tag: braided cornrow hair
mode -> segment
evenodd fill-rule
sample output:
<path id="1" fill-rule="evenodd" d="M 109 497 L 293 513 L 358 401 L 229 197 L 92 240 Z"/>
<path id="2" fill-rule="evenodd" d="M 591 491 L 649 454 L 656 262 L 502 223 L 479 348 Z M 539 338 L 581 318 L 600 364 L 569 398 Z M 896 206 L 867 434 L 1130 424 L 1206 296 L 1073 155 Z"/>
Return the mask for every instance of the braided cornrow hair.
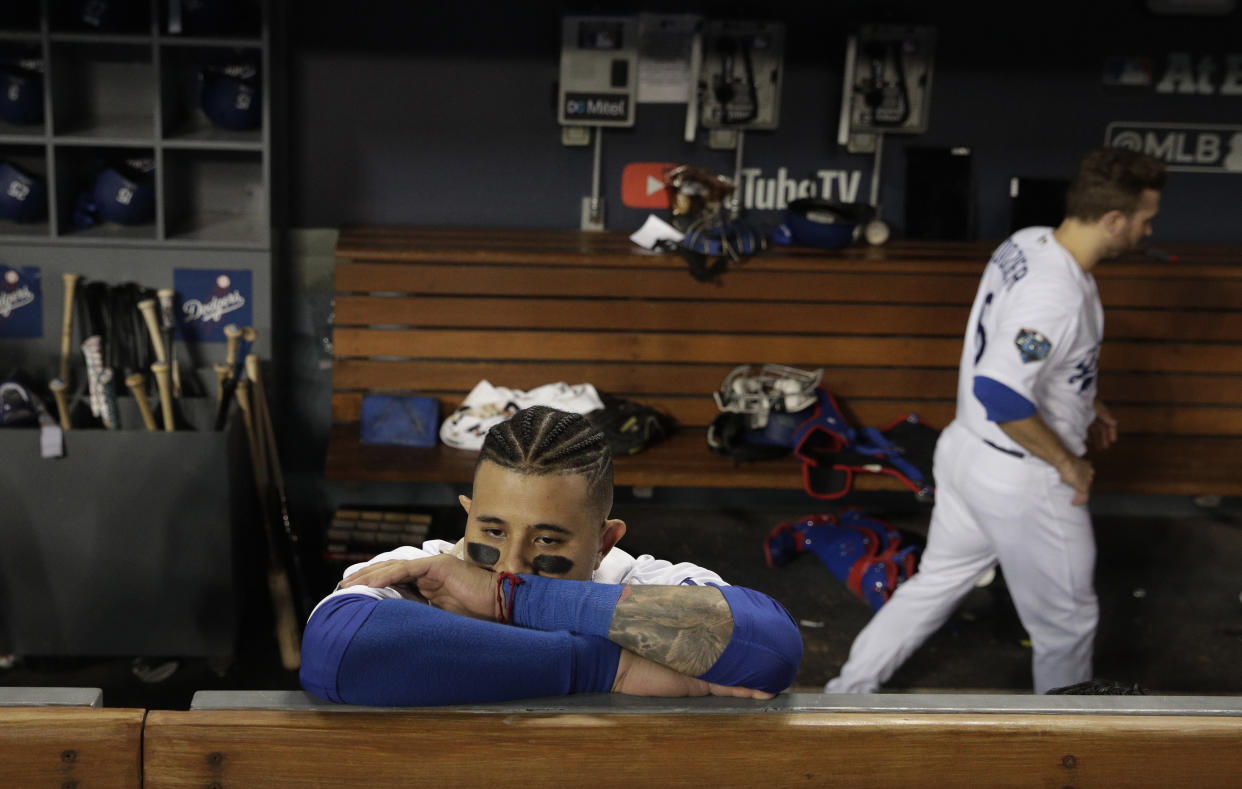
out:
<path id="1" fill-rule="evenodd" d="M 575 474 L 587 477 L 590 500 L 600 505 L 605 517 L 611 510 L 613 494 L 613 459 L 605 438 L 584 416 L 543 406 L 532 406 L 518 412 L 506 421 L 492 427 L 486 435 L 477 463 L 488 461 L 522 474 Z"/>

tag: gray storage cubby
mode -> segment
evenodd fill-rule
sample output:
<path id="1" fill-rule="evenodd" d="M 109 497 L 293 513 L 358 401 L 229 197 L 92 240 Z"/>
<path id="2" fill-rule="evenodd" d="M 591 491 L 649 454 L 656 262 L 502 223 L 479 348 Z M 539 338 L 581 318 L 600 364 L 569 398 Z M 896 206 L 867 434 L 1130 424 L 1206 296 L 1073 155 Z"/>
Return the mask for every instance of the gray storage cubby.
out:
<path id="1" fill-rule="evenodd" d="M 165 222 L 168 239 L 176 240 L 211 241 L 261 245 L 267 245 L 269 230 L 264 207 L 266 203 L 262 159 L 258 153 L 205 150 L 166 150 L 163 157 Z"/>
<path id="2" fill-rule="evenodd" d="M 119 165 L 129 159 L 152 159 L 154 154 L 153 148 L 102 147 L 88 147 L 72 145 L 56 145 L 55 155 L 58 237 L 66 239 L 129 241 L 151 241 L 156 239 L 157 224 L 154 218 L 150 221 L 137 224 L 121 224 L 101 220 L 86 228 L 75 225 L 73 216 L 80 198 L 84 195 L 89 199 L 93 199 L 93 188 L 97 174 L 106 167 Z"/>
<path id="3" fill-rule="evenodd" d="M 255 128 L 238 130 L 223 128 L 212 123 L 203 111 L 200 100 L 202 92 L 202 73 L 205 68 L 222 66 L 236 62 L 250 62 L 258 66 L 262 61 L 262 50 L 257 46 L 204 46 L 179 40 L 170 40 L 161 53 L 161 105 L 162 135 L 165 147 L 241 149 L 259 151 L 263 149 L 263 130 L 261 124 Z"/>
<path id="4" fill-rule="evenodd" d="M 47 397 L 46 383 L 58 372 L 64 295 L 61 274 L 74 273 L 89 281 L 174 289 L 176 269 L 249 272 L 249 324 L 259 331 L 253 351 L 270 361 L 272 256 L 271 207 L 271 0 L 238 1 L 240 12 L 220 27 L 186 26 L 174 33 L 168 0 L 133 0 L 134 12 L 95 26 L 84 21 L 82 0 L 0 0 L 0 53 L 19 51 L 44 63 L 44 121 L 30 124 L 0 123 L 0 158 L 46 180 L 49 219 L 27 224 L 0 220 L 0 264 L 39 269 L 42 337 L 0 337 L 0 375 L 16 367 Z M 133 397 L 119 391 L 122 430 L 74 429 L 66 433 L 66 458 L 39 460 L 37 430 L 0 430 L 0 499 L 5 501 L 0 523 L 0 650 L 31 654 L 228 654 L 234 640 L 239 567 L 261 575 L 263 567 L 237 558 L 239 544 L 250 558 L 263 552 L 253 541 L 253 494 L 244 434 L 235 420 L 223 433 L 207 429 L 205 420 L 187 419 L 197 428 L 153 433 L 139 428 Z M 100 165 L 135 158 L 152 159 L 155 209 L 152 221 L 133 226 L 103 222 L 81 229 L 72 221 L 79 194 L 90 192 Z M 242 132 L 214 128 L 198 107 L 197 70 L 200 61 L 230 57 L 239 50 L 258 59 L 262 126 Z M 211 365 L 224 360 L 225 344 L 177 342 L 174 347 L 184 382 L 202 381 L 201 395 L 181 401 L 187 410 L 214 413 L 215 379 Z M 77 391 L 84 375 L 79 331 L 74 331 L 70 390 Z M 126 2 L 111 0 L 104 6 L 120 11 Z"/>
<path id="5" fill-rule="evenodd" d="M 101 34 L 148 34 L 151 28 L 152 10 L 149 0 L 107 0 L 103 2 L 85 2 L 81 0 L 44 0 L 51 28 L 55 32 L 73 32 L 96 35 Z M 31 0 L 17 0 L 22 3 Z"/>
<path id="6" fill-rule="evenodd" d="M 84 41 L 59 42 L 53 39 L 47 77 L 51 87 L 52 133 L 60 143 L 75 142 L 137 145 L 151 142 L 154 136 L 156 101 L 156 73 L 152 63 L 153 54 L 151 44 L 88 43 Z"/>
<path id="7" fill-rule="evenodd" d="M 15 31 L 26 31 L 37 32 L 39 28 L 40 10 L 40 3 L 27 0 L 9 0 L 11 1 L 0 5 L 0 29 Z"/>
<path id="8" fill-rule="evenodd" d="M 40 228 L 0 223 L 0 248 L 12 241 L 62 243 L 68 239 L 92 243 L 156 245 L 167 243 L 243 249 L 270 248 L 270 15 L 269 0 L 239 0 L 215 5 L 228 11 L 206 19 L 195 10 L 212 4 L 181 3 L 181 32 L 172 32 L 173 18 L 167 0 L 138 0 L 103 3 L 102 25 L 84 22 L 85 5 L 81 0 L 19 0 L 10 11 L 0 11 L 0 55 L 18 53 L 44 62 L 44 122 L 30 124 L 0 123 L 0 155 L 18 146 L 43 146 L 45 163 L 40 170 L 49 182 L 51 220 Z M 152 226 L 106 227 L 82 231 L 68 222 L 77 193 L 63 193 L 106 148 L 138 153 L 155 161 L 156 209 Z M 261 123 L 255 128 L 238 130 L 216 126 L 202 110 L 200 73 L 204 65 L 230 62 L 241 58 L 254 62 Z M 11 255 L 1 262 L 21 264 Z"/>
<path id="9" fill-rule="evenodd" d="M 23 172 L 46 183 L 47 177 L 46 150 L 41 146 L 0 144 L 0 162 L 8 162 Z M 49 205 L 50 197 L 45 196 L 42 220 L 20 221 L 0 218 L 0 234 L 34 238 L 44 237 L 48 236 L 51 211 Z"/>
<path id="10" fill-rule="evenodd" d="M 19 64 L 29 61 L 41 61 L 43 56 L 41 37 L 37 32 L 0 31 L 0 63 L 11 64 Z M 46 130 L 46 116 L 42 119 L 32 119 L 27 122 L 14 122 L 0 113 L 0 138 L 16 141 L 43 143 Z M 29 83 L 32 94 L 41 96 L 42 91 L 33 79 Z M 0 85 L 0 90 L 8 90 L 10 84 Z"/>

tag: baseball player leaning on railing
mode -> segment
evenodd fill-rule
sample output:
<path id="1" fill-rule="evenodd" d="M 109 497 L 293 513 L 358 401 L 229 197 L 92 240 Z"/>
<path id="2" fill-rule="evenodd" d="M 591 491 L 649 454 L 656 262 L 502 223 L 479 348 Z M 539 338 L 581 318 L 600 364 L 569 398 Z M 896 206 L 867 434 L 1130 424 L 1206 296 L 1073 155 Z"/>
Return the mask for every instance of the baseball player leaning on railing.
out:
<path id="1" fill-rule="evenodd" d="M 796 623 L 778 602 L 754 590 L 727 585 L 717 574 L 694 565 L 632 556 L 614 546 L 627 530 L 624 521 L 609 517 L 613 496 L 613 460 L 603 436 L 583 416 L 536 405 L 489 429 L 476 467 L 472 497 L 460 497 L 468 514 L 464 538 L 456 544 L 435 540 L 389 552 L 347 569 L 344 580 L 311 614 L 303 640 L 301 679 L 304 689 L 330 701 L 371 705 L 424 705 L 482 703 L 584 692 L 609 692 L 667 697 L 715 695 L 768 698 L 792 684 L 803 648 Z"/>

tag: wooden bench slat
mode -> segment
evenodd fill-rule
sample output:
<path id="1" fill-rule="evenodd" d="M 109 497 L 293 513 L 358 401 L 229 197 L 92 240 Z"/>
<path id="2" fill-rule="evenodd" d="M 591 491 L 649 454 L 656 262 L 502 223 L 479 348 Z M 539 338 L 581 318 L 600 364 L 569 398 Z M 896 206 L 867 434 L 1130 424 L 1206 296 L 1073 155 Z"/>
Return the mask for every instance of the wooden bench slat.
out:
<path id="1" fill-rule="evenodd" d="M 842 406 L 849 416 L 862 420 L 866 426 L 885 426 L 910 411 L 915 411 L 928 423 L 941 428 L 953 415 L 954 403 L 942 401 L 886 401 L 856 400 Z M 651 396 L 641 401 L 675 417 L 680 425 L 687 427 L 706 427 L 720 412 L 711 398 L 693 397 L 669 397 Z M 333 422 L 358 422 L 361 417 L 362 392 L 338 392 L 332 396 Z M 440 413 L 446 417 L 461 403 L 462 397 L 454 395 L 434 395 L 440 400 Z"/>
<path id="2" fill-rule="evenodd" d="M 710 398 L 736 365 L 615 363 L 551 361 L 547 362 L 488 362 L 441 360 L 419 361 L 378 361 L 366 359 L 340 359 L 334 365 L 333 384 L 336 389 L 428 391 L 432 392 L 461 391 L 463 395 L 484 378 L 496 385 L 525 390 L 559 380 L 573 384 L 589 382 L 603 393 L 623 393 L 632 397 L 651 394 L 680 394 Z M 914 392 L 953 396 L 956 390 L 956 369 L 914 369 L 838 368 L 825 371 L 824 385 L 835 395 L 843 397 L 902 397 Z"/>
<path id="3" fill-rule="evenodd" d="M 338 357 L 389 357 L 398 358 L 578 360 L 664 362 L 697 362 L 708 359 L 733 366 L 758 361 L 814 368 L 821 366 L 825 358 L 835 365 L 862 366 L 878 361 L 885 366 L 957 366 L 962 340 L 953 338 L 813 337 L 782 335 L 778 343 L 767 337 L 744 334 L 632 333 L 620 330 L 611 332 L 501 331 L 435 329 L 426 330 L 337 328 L 333 347 Z"/>
<path id="4" fill-rule="evenodd" d="M 782 335 L 775 337 L 744 334 L 632 333 L 620 330 L 612 332 L 502 331 L 442 329 L 380 329 L 338 328 L 335 332 L 335 352 L 338 357 L 387 357 L 391 358 L 597 361 L 694 362 L 711 359 L 731 366 L 759 361 L 813 368 L 828 366 L 956 367 L 960 360 L 961 340 L 956 338 L 914 338 Z M 1102 376 L 1114 371 L 1155 371 L 1221 373 L 1242 373 L 1242 345 L 1230 346 L 1231 354 L 1220 347 L 1180 343 L 1121 341 L 1108 343 L 1102 355 Z"/>
<path id="5" fill-rule="evenodd" d="M 628 260 L 655 258 L 681 263 L 677 255 L 654 255 L 635 246 L 624 232 L 584 232 L 527 228 L 421 227 L 344 227 L 340 233 L 336 250 L 340 257 L 420 261 L 445 249 L 473 253 L 482 249 L 501 260 L 531 262 L 530 254 L 540 259 L 562 259 L 573 266 L 585 255 L 620 258 Z M 800 262 L 820 266 L 878 263 L 896 267 L 912 261 L 927 265 L 957 264 L 965 260 L 981 267 L 998 244 L 1000 239 L 969 242 L 899 240 L 882 247 L 859 245 L 833 250 L 793 247 L 774 247 L 751 261 Z M 1105 264 L 1109 269 L 1176 270 L 1179 276 L 1203 266 L 1233 266 L 1242 260 L 1235 245 L 1211 244 L 1179 244 L 1163 250 L 1180 258 L 1174 266 L 1152 258 L 1139 251 Z"/>
<path id="6" fill-rule="evenodd" d="M 947 306 L 791 302 L 775 312 L 769 304 L 746 301 L 709 302 L 681 300 L 674 304 L 628 299 L 570 299 L 540 298 L 522 299 L 464 296 L 388 297 L 346 295 L 335 299 L 335 324 L 339 327 L 395 326 L 448 328 L 511 327 L 562 329 L 606 329 L 622 325 L 636 330 L 711 331 L 743 329 L 749 333 L 812 333 L 957 337 L 968 319 L 969 305 Z M 1242 338 L 1242 311 L 1119 309 L 1107 313 L 1107 333 L 1110 340 L 1159 337 L 1171 340 L 1237 341 Z"/>
<path id="7" fill-rule="evenodd" d="M 1096 278 L 1100 297 L 1107 316 L 1110 307 L 1139 307 L 1232 310 L 1236 310 L 1242 302 L 1242 280 L 1221 278 L 1211 284 L 1211 288 L 1205 288 L 1203 281 L 1190 279 L 1140 278 L 1111 278 L 1101 275 Z"/>
<path id="8" fill-rule="evenodd" d="M 694 298 L 710 292 L 712 298 L 761 301 L 834 301 L 971 305 L 978 286 L 979 269 L 958 274 L 945 269 L 929 273 L 916 272 L 900 275 L 890 270 L 837 272 L 760 270 L 759 266 L 731 271 L 716 284 L 700 283 L 678 270 L 635 271 L 631 269 L 590 266 L 563 267 L 478 265 L 465 272 L 460 264 L 396 264 L 349 262 L 337 264 L 336 291 L 344 293 L 396 292 L 450 295 L 543 296 L 593 297 L 601 294 L 629 298 Z M 1242 279 L 1220 279 L 1207 289 L 1200 280 L 1101 276 L 1096 279 L 1106 311 L 1110 307 L 1140 307 L 1231 310 L 1242 304 Z"/>
<path id="9" fill-rule="evenodd" d="M 967 274 L 913 274 L 895 279 L 891 272 L 869 273 L 833 273 L 736 270 L 716 284 L 696 282 L 683 271 L 638 271 L 582 265 L 568 270 L 537 266 L 474 266 L 465 271 L 461 265 L 423 264 L 339 263 L 336 267 L 336 290 L 341 293 L 366 293 L 385 292 L 439 295 L 534 297 L 596 297 L 604 293 L 615 298 L 718 299 L 764 301 L 840 301 L 892 303 L 941 303 L 970 305 L 977 289 L 978 272 Z"/>
<path id="10" fill-rule="evenodd" d="M 1145 434 L 1242 436 L 1242 407 L 1129 405 L 1121 403 L 1109 407 L 1119 421 L 1123 434 Z M 923 421 L 937 428 L 943 428 L 954 418 L 956 402 L 948 400 L 887 400 L 854 398 L 849 401 L 840 401 L 843 412 L 859 426 L 885 427 L 908 412 L 917 413 Z M 642 402 L 673 416 L 685 427 L 706 427 L 720 412 L 710 397 L 667 397 L 655 395 L 643 397 Z M 333 422 L 357 422 L 361 417 L 362 392 L 338 392 L 332 396 Z M 440 402 L 440 414 L 447 416 L 460 405 L 464 395 L 436 395 Z"/>
<path id="11" fill-rule="evenodd" d="M 461 398 L 481 380 L 524 391 L 554 381 L 573 383 L 591 382 L 600 392 L 621 393 L 636 400 L 651 394 L 676 394 L 707 397 L 718 388 L 734 366 L 699 364 L 647 364 L 551 361 L 547 362 L 504 361 L 500 362 L 438 360 L 390 361 L 341 358 L 334 363 L 333 386 L 338 390 L 402 391 L 411 393 L 460 392 Z M 1229 405 L 1242 403 L 1242 376 L 1197 374 L 1127 373 L 1107 372 L 1101 379 L 1101 396 L 1108 404 Z M 918 368 L 893 369 L 833 367 L 825 370 L 823 385 L 839 399 L 868 398 L 901 399 L 915 391 L 925 398 L 956 399 L 957 370 Z"/>
<path id="12" fill-rule="evenodd" d="M 72 707 L 32 707 L 0 707 L 0 786 L 11 787 L 46 786 L 123 787 L 136 789 L 142 785 L 142 738 L 145 709 Z"/>
<path id="13" fill-rule="evenodd" d="M 1235 747 L 1242 729 L 1238 718 L 1198 716 L 911 714 L 892 713 L 620 714 L 579 715 L 530 713 L 492 716 L 446 711 L 321 714 L 272 710 L 151 711 L 147 727 L 146 774 L 154 787 L 241 786 L 298 787 L 408 784 L 413 776 L 440 786 L 624 787 L 658 785 L 738 787 L 831 786 L 976 786 L 1155 785 L 1232 786 L 1242 765 L 1242 751 Z"/>
<path id="14" fill-rule="evenodd" d="M 769 305 L 750 302 L 709 302 L 680 300 L 675 303 L 658 303 L 650 300 L 537 298 L 533 299 L 480 298 L 463 296 L 407 298 L 347 296 L 336 299 L 335 318 L 337 327 L 362 327 L 378 325 L 452 328 L 507 327 L 605 330 L 620 326 L 643 331 L 743 331 L 750 333 L 812 333 L 959 336 L 969 314 L 969 306 L 952 307 L 909 305 L 789 304 L 777 312 Z"/>
<path id="15" fill-rule="evenodd" d="M 1223 495 L 1242 495 L 1242 460 L 1237 451 L 1237 439 L 1186 436 L 1173 443 L 1163 436 L 1124 435 L 1116 447 L 1090 458 L 1097 468 L 1093 491 L 1105 493 L 1128 492 L 1167 495 L 1195 495 L 1207 491 Z M 685 428 L 650 450 L 615 459 L 617 485 L 713 487 L 726 483 L 733 488 L 802 489 L 800 464 L 793 458 L 735 465 L 731 460 L 708 451 L 702 429 Z M 396 482 L 442 482 L 468 484 L 472 479 L 477 453 L 439 445 L 427 449 L 392 446 L 361 446 L 357 423 L 334 424 L 324 473 L 328 478 Z M 858 475 L 855 486 L 861 490 L 907 490 L 900 483 L 884 475 Z M 1149 462 L 1152 457 L 1160 457 L 1160 463 Z"/>

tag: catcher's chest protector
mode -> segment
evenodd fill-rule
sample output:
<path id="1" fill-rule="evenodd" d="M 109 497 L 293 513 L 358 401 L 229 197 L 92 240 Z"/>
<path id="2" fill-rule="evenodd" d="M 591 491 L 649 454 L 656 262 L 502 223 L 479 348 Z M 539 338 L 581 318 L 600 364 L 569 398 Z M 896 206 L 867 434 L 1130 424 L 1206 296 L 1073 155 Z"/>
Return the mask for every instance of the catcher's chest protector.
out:
<path id="1" fill-rule="evenodd" d="M 802 461 L 804 486 L 809 495 L 823 499 L 834 499 L 845 495 L 851 489 L 855 472 L 885 474 L 896 478 L 923 500 L 930 500 L 934 494 L 932 459 L 939 431 L 922 422 L 916 413 L 909 413 L 884 428 L 855 428 L 850 426 L 830 393 L 821 387 L 816 389 L 817 404 L 813 415 L 800 425 L 795 435 L 795 455 Z"/>

